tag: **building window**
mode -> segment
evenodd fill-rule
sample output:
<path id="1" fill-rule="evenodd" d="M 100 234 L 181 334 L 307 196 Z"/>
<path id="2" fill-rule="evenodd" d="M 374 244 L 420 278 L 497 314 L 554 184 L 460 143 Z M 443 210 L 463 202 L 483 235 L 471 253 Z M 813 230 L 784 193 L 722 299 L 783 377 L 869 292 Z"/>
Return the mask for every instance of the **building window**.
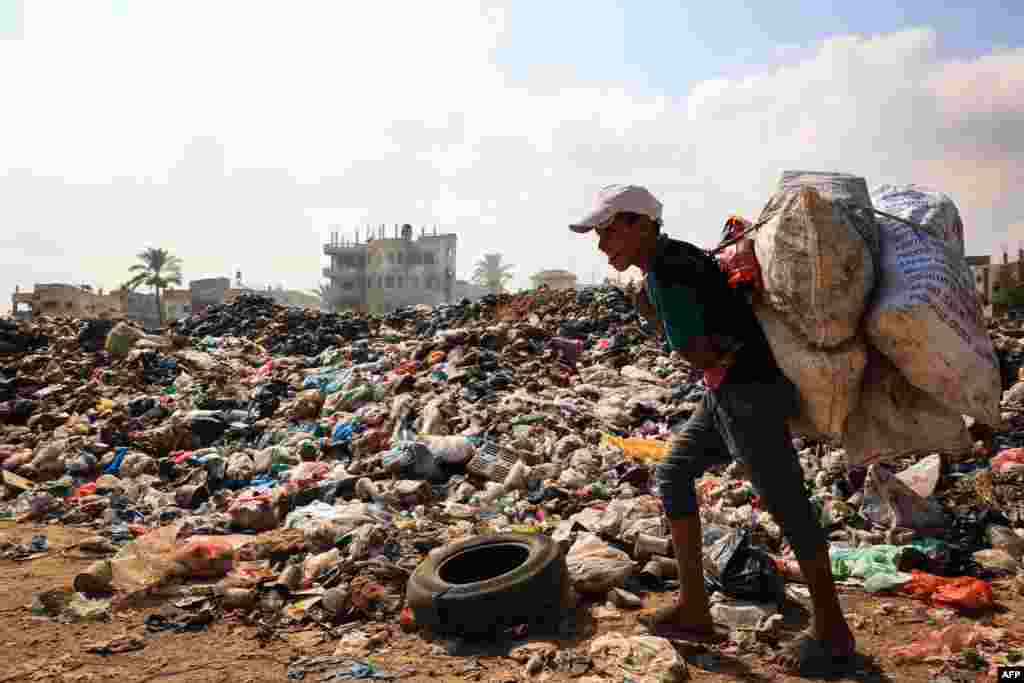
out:
<path id="1" fill-rule="evenodd" d="M 385 288 L 390 289 L 394 288 L 394 276 L 388 275 L 385 279 Z"/>
<path id="2" fill-rule="evenodd" d="M 410 276 L 410 288 L 415 290 L 419 288 L 419 282 L 418 277 L 414 276 Z"/>
<path id="3" fill-rule="evenodd" d="M 434 290 L 438 288 L 438 281 L 436 276 L 430 276 L 427 280 L 427 290 Z"/>
<path id="4" fill-rule="evenodd" d="M 409 265 L 419 265 L 422 261 L 420 253 L 413 251 L 408 254 L 407 261 Z"/>
<path id="5" fill-rule="evenodd" d="M 404 277 L 402 276 L 398 276 L 397 280 L 399 289 L 404 289 L 405 285 Z"/>
<path id="6" fill-rule="evenodd" d="M 424 252 L 423 257 L 424 264 L 433 265 L 435 262 L 434 254 L 431 252 Z"/>
<path id="7" fill-rule="evenodd" d="M 397 263 L 399 264 L 403 264 L 403 253 L 398 251 L 397 256 Z"/>
<path id="8" fill-rule="evenodd" d="M 348 291 L 354 289 L 355 285 L 355 283 L 351 281 L 346 281 L 342 283 L 342 289 Z"/>
<path id="9" fill-rule="evenodd" d="M 389 252 L 387 256 L 389 265 L 390 264 L 394 264 L 395 262 L 395 253 L 393 252 Z"/>

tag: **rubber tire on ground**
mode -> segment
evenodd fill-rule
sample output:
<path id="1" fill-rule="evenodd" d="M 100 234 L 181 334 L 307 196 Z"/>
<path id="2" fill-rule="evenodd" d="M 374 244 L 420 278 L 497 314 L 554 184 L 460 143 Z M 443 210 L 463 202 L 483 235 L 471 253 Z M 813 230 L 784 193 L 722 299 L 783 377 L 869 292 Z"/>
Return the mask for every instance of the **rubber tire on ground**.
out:
<path id="1" fill-rule="evenodd" d="M 408 582 L 406 597 L 418 625 L 426 626 L 436 633 L 464 636 L 480 636 L 491 635 L 522 624 L 553 629 L 557 627 L 568 585 L 568 575 L 562 550 L 549 536 L 509 533 L 496 535 L 473 537 L 433 550 L 412 574 Z M 441 572 L 447 562 L 469 551 L 479 552 L 488 546 L 506 546 L 510 544 L 522 547 L 527 551 L 526 559 L 512 570 L 494 577 L 470 583 L 452 584 L 441 579 Z"/>

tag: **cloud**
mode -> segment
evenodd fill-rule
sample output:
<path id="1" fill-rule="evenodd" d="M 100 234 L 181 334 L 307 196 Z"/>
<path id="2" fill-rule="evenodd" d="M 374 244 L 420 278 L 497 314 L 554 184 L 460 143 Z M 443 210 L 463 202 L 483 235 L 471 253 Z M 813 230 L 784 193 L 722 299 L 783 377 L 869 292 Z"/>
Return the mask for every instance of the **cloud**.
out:
<path id="1" fill-rule="evenodd" d="M 320 279 L 323 241 L 337 223 L 345 237 L 364 224 L 436 224 L 460 234 L 458 272 L 466 276 L 481 253 L 499 251 L 517 266 L 517 285 L 537 269 L 573 265 L 584 278 L 605 266 L 591 239 L 571 236 L 565 228 L 602 184 L 625 181 L 645 183 L 664 199 L 668 232 L 707 245 L 716 239 L 721 221 L 733 211 L 756 216 L 785 168 L 839 170 L 863 174 L 871 184 L 913 182 L 935 185 L 958 200 L 968 231 L 968 251 L 986 253 L 996 248 L 1011 223 L 1024 220 L 1024 200 L 1019 198 L 1024 154 L 1024 52 L 1004 49 L 969 60 L 943 60 L 936 51 L 940 36 L 926 27 L 875 36 L 840 36 L 812 45 L 779 47 L 789 62 L 739 77 L 704 81 L 685 91 L 654 95 L 621 83 L 579 84 L 568 70 L 541 72 L 526 85 L 509 81 L 493 55 L 506 36 L 503 8 L 472 2 L 343 4 L 311 1 L 285 11 L 275 2 L 172 3 L 121 3 L 113 14 L 87 2 L 27 8 L 24 40 L 0 42 L 0 88 L 10 106 L 0 111 L 0 222 L 59 245 L 63 255 L 29 240 L 19 241 L 26 260 L 46 267 L 0 273 L 0 291 L 52 272 L 115 287 L 138 252 L 143 246 L 167 246 L 184 259 L 186 277 L 231 274 L 239 266 L 247 280 L 308 288 Z"/>

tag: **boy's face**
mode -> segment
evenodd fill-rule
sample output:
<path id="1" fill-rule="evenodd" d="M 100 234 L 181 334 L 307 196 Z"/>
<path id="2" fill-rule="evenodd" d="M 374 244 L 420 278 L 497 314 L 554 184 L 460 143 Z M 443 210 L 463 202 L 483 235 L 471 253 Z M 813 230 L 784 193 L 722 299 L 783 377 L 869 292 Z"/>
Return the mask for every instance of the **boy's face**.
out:
<path id="1" fill-rule="evenodd" d="M 616 271 L 623 272 L 632 266 L 643 267 L 644 263 L 644 256 L 648 254 L 650 237 L 648 227 L 639 222 L 631 224 L 627 223 L 621 215 L 617 215 L 609 223 L 594 230 L 599 239 L 598 247 L 608 258 L 609 263 Z"/>

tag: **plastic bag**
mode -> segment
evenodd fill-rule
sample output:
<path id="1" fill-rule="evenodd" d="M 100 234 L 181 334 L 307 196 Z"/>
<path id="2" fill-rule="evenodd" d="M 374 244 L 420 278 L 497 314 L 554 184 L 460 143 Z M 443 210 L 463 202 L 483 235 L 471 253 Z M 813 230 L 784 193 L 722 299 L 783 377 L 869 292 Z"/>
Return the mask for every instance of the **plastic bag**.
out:
<path id="1" fill-rule="evenodd" d="M 602 434 L 600 444 L 602 448 L 609 446 L 621 449 L 627 458 L 644 462 L 660 462 L 668 453 L 671 446 L 668 442 L 650 439 L 628 438 L 619 437 L 608 434 Z"/>
<path id="2" fill-rule="evenodd" d="M 234 527 L 241 529 L 249 529 L 257 531 L 265 531 L 273 529 L 278 525 L 278 517 L 270 495 L 265 495 L 240 496 L 233 501 L 229 507 L 228 512 Z"/>
<path id="3" fill-rule="evenodd" d="M 716 257 L 721 269 L 726 275 L 729 286 L 733 288 L 749 287 L 756 289 L 763 289 L 763 283 L 761 269 L 755 253 L 753 236 L 749 235 L 722 250 Z M 723 227 L 723 242 L 730 240 L 737 237 L 753 225 L 747 220 L 738 216 L 730 216 Z"/>
<path id="4" fill-rule="evenodd" d="M 181 540 L 177 538 L 183 524 L 179 522 L 149 532 L 122 548 L 111 561 L 112 586 L 115 590 L 131 593 L 156 587 L 170 580 L 193 577 L 202 578 L 214 578 L 222 576 L 232 569 L 237 549 L 253 539 L 242 535 L 210 536 L 195 536 Z"/>
<path id="5" fill-rule="evenodd" d="M 864 487 L 864 497 L 861 512 L 863 516 L 875 524 L 887 528 L 896 527 L 912 529 L 925 533 L 943 533 L 946 521 L 941 505 L 936 502 L 918 495 L 887 469 L 879 465 L 871 465 L 868 469 Z"/>
<path id="6" fill-rule="evenodd" d="M 990 460 L 990 466 L 993 472 L 999 474 L 1018 469 L 1024 468 L 1024 448 L 1012 448 L 1003 450 Z"/>
<path id="7" fill-rule="evenodd" d="M 909 546 L 878 545 L 869 547 L 853 548 L 844 548 L 830 547 L 829 552 L 833 574 L 838 579 L 854 578 L 869 579 L 878 575 L 892 575 L 901 573 L 914 568 L 919 568 L 928 560 L 922 553 Z"/>
<path id="8" fill-rule="evenodd" d="M 567 553 L 566 562 L 570 578 L 576 590 L 582 593 L 605 593 L 613 587 L 621 587 L 633 572 L 635 566 L 628 554 L 607 544 L 594 534 L 581 532 Z"/>
<path id="9" fill-rule="evenodd" d="M 681 672 L 686 672 L 686 663 L 670 641 L 661 637 L 648 635 L 640 636 L 626 636 L 620 633 L 608 633 L 597 637 L 591 643 L 588 651 L 590 656 L 609 655 L 606 674 L 610 679 L 629 681 L 640 683 L 657 683 L 664 680 L 687 680 Z"/>
<path id="10" fill-rule="evenodd" d="M 985 531 L 993 549 L 1003 550 L 1016 560 L 1020 561 L 1024 556 L 1024 539 L 1016 534 L 1013 530 L 1006 526 L 995 524 L 990 524 Z"/>
<path id="11" fill-rule="evenodd" d="M 246 536 L 235 535 L 231 536 L 195 536 L 185 539 L 171 555 L 171 561 L 180 566 L 183 576 L 193 578 L 219 578 L 228 574 L 233 567 L 237 549 L 252 539 Z"/>
<path id="12" fill-rule="evenodd" d="M 904 586 L 903 591 L 911 596 L 929 601 L 933 604 L 963 610 L 977 610 L 993 607 L 994 599 L 991 587 L 987 582 L 971 577 L 941 577 L 913 569 L 911 580 Z"/>
<path id="13" fill-rule="evenodd" d="M 928 456 L 920 461 L 896 474 L 897 478 L 905 484 L 915 493 L 923 498 L 931 496 L 935 490 L 941 474 L 941 457 L 937 453 Z"/>
<path id="14" fill-rule="evenodd" d="M 435 461 L 451 464 L 463 464 L 468 462 L 474 455 L 476 451 L 475 447 L 470 439 L 464 436 L 444 436 L 418 435 L 417 440 L 425 445 L 433 457 Z"/>
<path id="15" fill-rule="evenodd" d="M 110 332 L 107 337 L 105 345 L 106 351 L 115 357 L 126 356 L 131 350 L 134 344 L 146 336 L 145 333 L 124 322 L 119 322 Z"/>
<path id="16" fill-rule="evenodd" d="M 778 573 L 774 559 L 764 550 L 752 545 L 750 528 L 744 528 L 733 531 L 704 550 L 703 563 L 705 584 L 709 592 L 719 591 L 729 596 L 761 602 L 780 602 L 784 595 L 784 587 L 782 579 Z"/>
<path id="17" fill-rule="evenodd" d="M 972 557 L 982 568 L 998 574 L 1005 574 L 1014 575 L 1018 573 L 1021 567 L 1019 562 L 1005 550 L 997 549 L 978 550 Z"/>
<path id="18" fill-rule="evenodd" d="M 954 624 L 928 634 L 923 638 L 909 645 L 894 648 L 889 651 L 889 655 L 897 662 L 922 661 L 934 657 L 947 658 L 969 648 L 973 648 L 982 643 L 1000 644 L 1007 633 L 1002 629 L 985 627 L 977 624 L 965 624 Z"/>
<path id="19" fill-rule="evenodd" d="M 403 441 L 382 455 L 382 464 L 388 470 L 406 479 L 424 480 L 442 483 L 448 478 L 425 444 L 415 441 Z"/>

